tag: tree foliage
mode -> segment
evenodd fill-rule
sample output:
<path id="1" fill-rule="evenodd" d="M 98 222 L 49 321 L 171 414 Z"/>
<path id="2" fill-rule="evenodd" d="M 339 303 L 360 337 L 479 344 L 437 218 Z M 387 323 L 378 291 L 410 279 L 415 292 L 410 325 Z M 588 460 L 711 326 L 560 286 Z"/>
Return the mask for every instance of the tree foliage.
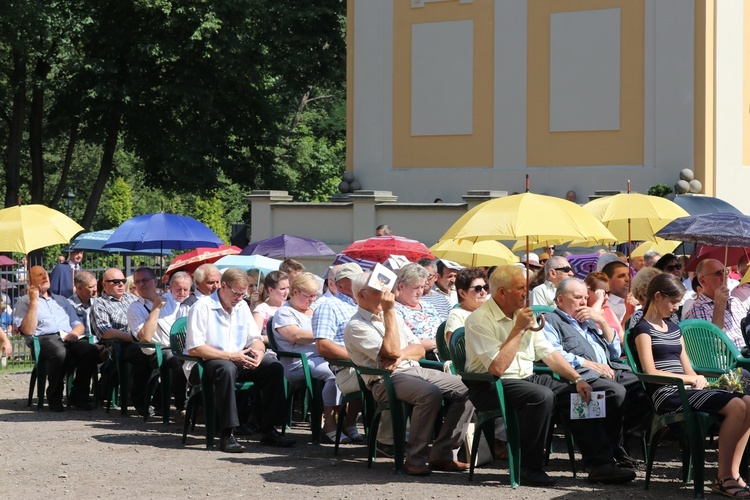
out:
<path id="1" fill-rule="evenodd" d="M 51 0 L 47 2 L 7 2 L 0 4 L 0 124 L 6 205 L 32 201 L 60 207 L 61 196 L 71 188 L 77 197 L 70 214 L 90 230 L 111 227 L 127 213 L 127 198 L 133 214 L 164 210 L 190 215 L 205 214 L 224 238 L 230 224 L 247 220 L 246 192 L 256 188 L 288 189 L 300 200 L 325 200 L 334 192 L 344 164 L 345 1 L 341 0 L 286 0 L 227 0 L 220 2 L 185 0 Z M 123 182 L 131 189 L 128 197 Z"/>

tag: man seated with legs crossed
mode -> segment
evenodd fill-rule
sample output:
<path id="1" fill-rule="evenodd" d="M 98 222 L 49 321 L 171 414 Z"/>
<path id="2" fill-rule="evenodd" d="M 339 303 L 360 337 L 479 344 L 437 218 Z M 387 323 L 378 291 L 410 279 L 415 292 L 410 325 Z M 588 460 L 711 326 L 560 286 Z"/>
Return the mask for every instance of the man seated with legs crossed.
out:
<path id="1" fill-rule="evenodd" d="M 31 346 L 31 337 L 38 337 L 40 344 L 40 358 L 46 360 L 48 377 L 47 399 L 50 410 L 56 412 L 64 411 L 62 400 L 65 377 L 68 371 L 75 369 L 75 377 L 69 402 L 74 407 L 84 410 L 91 410 L 88 401 L 90 382 L 99 359 L 98 350 L 95 345 L 89 344 L 85 338 L 85 326 L 80 322 L 72 305 L 62 296 L 54 295 L 49 292 L 50 284 L 49 276 L 42 266 L 34 266 L 29 270 L 28 285 L 28 294 L 20 298 L 15 307 L 13 317 L 14 324 L 27 338 L 27 344 Z"/>
<path id="2" fill-rule="evenodd" d="M 229 453 L 240 453 L 245 451 L 245 447 L 237 443 L 232 430 L 240 425 L 235 396 L 235 382 L 240 381 L 253 381 L 258 388 L 259 399 L 255 404 L 261 404 L 263 409 L 260 425 L 261 436 L 260 443 L 264 445 L 286 447 L 293 445 L 294 440 L 282 436 L 274 427 L 285 425 L 288 412 L 288 407 L 284 389 L 283 366 L 274 358 L 265 356 L 265 347 L 246 301 L 244 301 L 250 283 L 244 270 L 229 267 L 223 274 L 219 288 L 209 295 L 201 297 L 189 311 L 186 338 L 187 354 L 203 358 L 205 375 L 214 383 L 217 426 L 220 430 L 220 450 Z M 189 362 L 184 365 L 189 383 L 194 386 L 200 383 L 197 366 Z"/>
<path id="3" fill-rule="evenodd" d="M 370 273 L 363 273 L 355 279 L 352 290 L 358 304 L 358 309 L 347 325 L 344 334 L 344 343 L 352 361 L 360 366 L 385 369 L 391 372 L 394 389 L 397 397 L 413 406 L 409 439 L 406 452 L 406 473 L 412 475 L 429 475 L 431 470 L 460 471 L 468 469 L 468 464 L 456 461 L 453 452 L 461 446 L 474 408 L 468 400 L 468 391 L 458 377 L 435 370 L 423 369 L 418 362 L 425 354 L 425 350 L 394 309 L 395 297 L 392 293 L 367 287 Z M 362 375 L 377 401 L 387 401 L 385 385 L 379 376 Z M 428 450 L 434 427 L 434 421 L 444 401 L 448 404 L 443 423 L 429 455 L 429 469 L 427 465 Z"/>
<path id="4" fill-rule="evenodd" d="M 521 451 L 521 477 L 525 484 L 536 486 L 552 486 L 557 482 L 543 471 L 545 441 L 555 405 L 566 416 L 570 414 L 570 394 L 577 392 L 586 402 L 590 399 L 591 387 L 539 331 L 530 330 L 535 326 L 534 313 L 530 307 L 524 307 L 528 286 L 520 268 L 511 265 L 499 267 L 490 277 L 491 297 L 468 317 L 465 324 L 466 372 L 490 373 L 502 378 L 506 405 L 519 412 Z M 614 464 L 612 447 L 607 438 L 605 422 L 601 419 L 571 420 L 571 430 L 588 469 L 590 482 L 621 483 L 633 480 L 636 476 L 634 470 L 622 469 Z M 488 382 L 467 382 L 471 400 L 480 411 L 495 410 L 499 405 L 494 385 Z M 541 360 L 563 379 L 558 381 L 550 375 L 533 373 L 533 362 Z"/>
<path id="5" fill-rule="evenodd" d="M 601 312 L 589 307 L 587 303 L 590 292 L 583 280 L 574 277 L 562 280 L 557 286 L 555 297 L 557 307 L 554 312 L 545 315 L 546 323 L 543 330 L 547 339 L 591 386 L 594 391 L 604 391 L 606 395 L 607 432 L 616 462 L 623 467 L 636 468 L 640 463 L 628 455 L 623 443 L 623 427 L 629 431 L 636 431 L 642 421 L 650 415 L 650 406 L 640 382 L 629 367 L 620 361 L 621 350 L 619 338 L 605 320 Z"/>

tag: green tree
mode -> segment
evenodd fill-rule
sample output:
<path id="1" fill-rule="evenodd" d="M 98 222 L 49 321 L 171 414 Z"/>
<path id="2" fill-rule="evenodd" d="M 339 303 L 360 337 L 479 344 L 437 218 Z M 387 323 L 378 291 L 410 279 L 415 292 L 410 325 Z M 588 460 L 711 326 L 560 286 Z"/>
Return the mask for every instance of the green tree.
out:
<path id="1" fill-rule="evenodd" d="M 122 177 L 118 177 L 108 190 L 108 194 L 103 212 L 106 217 L 106 222 L 109 227 L 117 227 L 127 220 L 133 217 L 132 196 L 131 188 Z"/>
<path id="2" fill-rule="evenodd" d="M 229 241 L 223 203 L 216 195 L 208 198 L 197 198 L 195 201 L 195 218 L 202 222 L 210 228 L 225 242 Z"/>

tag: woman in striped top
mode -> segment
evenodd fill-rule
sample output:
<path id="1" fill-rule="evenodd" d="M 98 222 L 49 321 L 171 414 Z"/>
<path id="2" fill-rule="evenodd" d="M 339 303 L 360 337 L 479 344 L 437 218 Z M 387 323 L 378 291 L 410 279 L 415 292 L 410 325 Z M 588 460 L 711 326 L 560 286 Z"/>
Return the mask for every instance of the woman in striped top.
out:
<path id="1" fill-rule="evenodd" d="M 632 329 L 636 350 L 643 371 L 648 374 L 678 377 L 693 388 L 688 391 L 688 398 L 691 408 L 704 412 L 721 414 L 724 418 L 719 431 L 718 469 L 717 478 L 712 490 L 723 495 L 741 498 L 750 497 L 750 489 L 740 475 L 740 462 L 750 435 L 750 396 L 721 390 L 708 390 L 706 378 L 695 373 L 685 350 L 681 332 L 678 326 L 668 319 L 678 308 L 685 289 L 679 279 L 668 273 L 662 273 L 652 279 L 647 292 L 644 318 Z M 657 386 L 649 389 L 657 412 L 662 413 L 681 412 L 682 408 L 676 386 Z"/>

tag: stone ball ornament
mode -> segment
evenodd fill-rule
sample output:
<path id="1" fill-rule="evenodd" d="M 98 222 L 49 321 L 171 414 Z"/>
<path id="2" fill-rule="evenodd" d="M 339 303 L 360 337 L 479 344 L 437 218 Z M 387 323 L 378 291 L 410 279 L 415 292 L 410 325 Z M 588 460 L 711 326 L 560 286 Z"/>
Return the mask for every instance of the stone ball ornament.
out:
<path id="1" fill-rule="evenodd" d="M 688 181 L 686 180 L 680 180 L 676 183 L 675 187 L 675 191 L 678 195 L 680 194 L 684 194 L 688 193 L 690 189 L 690 185 Z"/>
<path id="2" fill-rule="evenodd" d="M 690 169 L 686 168 L 681 170 L 679 175 L 680 179 L 688 182 L 692 181 L 695 177 L 694 176 L 694 172 Z"/>
<path id="3" fill-rule="evenodd" d="M 694 179 L 690 181 L 689 182 L 689 191 L 692 193 L 700 193 L 702 189 L 702 184 L 699 180 L 695 179 Z"/>

